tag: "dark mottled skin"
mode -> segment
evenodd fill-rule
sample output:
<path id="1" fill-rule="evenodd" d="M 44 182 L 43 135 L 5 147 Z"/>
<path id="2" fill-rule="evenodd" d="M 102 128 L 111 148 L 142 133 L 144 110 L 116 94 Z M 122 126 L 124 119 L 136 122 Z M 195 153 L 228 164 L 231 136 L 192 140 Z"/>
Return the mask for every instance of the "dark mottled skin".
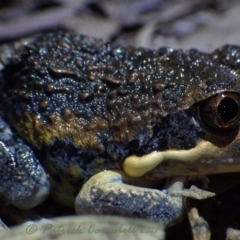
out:
<path id="1" fill-rule="evenodd" d="M 199 139 L 205 138 L 206 132 L 192 121 L 192 105 L 222 91 L 239 91 L 239 77 L 235 70 L 239 71 L 239 65 L 236 61 L 240 55 L 239 48 L 232 46 L 226 46 L 211 54 L 203 53 L 193 49 L 188 51 L 174 50 L 167 48 L 161 48 L 157 50 L 126 48 L 91 38 L 62 32 L 45 34 L 17 50 L 12 57 L 6 61 L 0 81 L 1 87 L 1 101 L 5 119 L 9 119 L 19 134 L 31 145 L 35 148 L 45 167 L 57 181 L 65 182 L 65 178 L 71 184 L 81 183 L 97 172 L 107 169 L 120 169 L 123 161 L 126 157 L 133 154 L 143 155 L 154 150 L 177 149 L 189 149 L 194 147 Z M 77 166 L 79 170 L 68 170 L 72 167 Z M 74 195 L 80 189 L 73 189 Z"/>

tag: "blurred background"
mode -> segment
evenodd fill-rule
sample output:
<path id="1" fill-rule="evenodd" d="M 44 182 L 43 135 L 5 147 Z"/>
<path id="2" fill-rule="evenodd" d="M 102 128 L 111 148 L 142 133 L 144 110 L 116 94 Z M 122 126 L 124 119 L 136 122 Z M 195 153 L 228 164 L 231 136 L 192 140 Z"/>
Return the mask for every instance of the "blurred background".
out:
<path id="1" fill-rule="evenodd" d="M 0 0 L 0 42 L 12 40 L 39 32 L 57 29 L 71 29 L 76 32 L 118 42 L 125 45 L 140 46 L 144 47 L 157 48 L 160 46 L 169 46 L 175 48 L 196 48 L 206 51 L 211 51 L 218 46 L 228 43 L 239 44 L 240 40 L 240 1 L 234 0 Z"/>

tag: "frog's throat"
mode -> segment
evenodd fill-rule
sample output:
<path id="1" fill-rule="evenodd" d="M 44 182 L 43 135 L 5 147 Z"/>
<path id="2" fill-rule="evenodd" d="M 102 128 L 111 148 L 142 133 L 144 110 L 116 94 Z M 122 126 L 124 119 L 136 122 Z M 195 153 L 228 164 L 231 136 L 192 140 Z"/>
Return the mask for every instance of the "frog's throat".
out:
<path id="1" fill-rule="evenodd" d="M 188 150 L 168 150 L 160 152 L 156 151 L 145 155 L 141 157 L 131 156 L 126 159 L 123 164 L 123 169 L 129 176 L 134 177 L 141 177 L 156 167 L 161 163 L 168 160 L 171 160 L 183 162 L 195 162 L 203 160 L 210 160 L 226 156 L 226 151 L 210 143 L 205 141 L 200 141 L 196 147 Z"/>

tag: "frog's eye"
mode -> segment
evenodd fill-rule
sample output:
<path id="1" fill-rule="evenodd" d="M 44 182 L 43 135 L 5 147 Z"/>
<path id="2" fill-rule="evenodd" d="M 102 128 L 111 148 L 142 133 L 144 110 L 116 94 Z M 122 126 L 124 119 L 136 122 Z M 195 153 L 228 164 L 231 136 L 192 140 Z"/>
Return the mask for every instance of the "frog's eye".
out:
<path id="1" fill-rule="evenodd" d="M 230 92 L 225 92 L 227 93 L 222 93 L 214 96 L 198 104 L 198 116 L 200 120 L 204 125 L 213 130 L 222 131 L 229 130 L 237 127 L 240 123 L 240 95 L 236 93 Z"/>

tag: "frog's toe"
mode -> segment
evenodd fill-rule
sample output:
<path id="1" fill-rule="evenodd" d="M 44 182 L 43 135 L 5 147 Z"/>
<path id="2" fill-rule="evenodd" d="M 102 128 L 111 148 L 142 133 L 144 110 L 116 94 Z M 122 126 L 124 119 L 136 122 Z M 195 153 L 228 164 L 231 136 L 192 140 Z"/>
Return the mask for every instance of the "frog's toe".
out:
<path id="1" fill-rule="evenodd" d="M 37 205 L 45 199 L 49 195 L 50 186 L 45 172 L 36 158 L 32 151 L 19 139 L 16 140 L 9 128 L 8 128 L 1 118 L 0 120 L 0 195 L 7 201 L 19 208 L 24 209 L 29 209 Z"/>
<path id="2" fill-rule="evenodd" d="M 125 174 L 123 173 L 111 171 L 104 171 L 93 176 L 83 187 L 76 199 L 75 203 L 75 207 L 78 214 L 99 214 L 118 215 L 137 218 L 143 218 L 150 219 L 156 222 L 161 222 L 168 226 L 171 225 L 183 217 L 184 208 L 183 199 L 182 197 L 172 197 L 168 191 L 163 191 L 139 187 L 128 185 L 123 182 L 125 178 Z"/>

